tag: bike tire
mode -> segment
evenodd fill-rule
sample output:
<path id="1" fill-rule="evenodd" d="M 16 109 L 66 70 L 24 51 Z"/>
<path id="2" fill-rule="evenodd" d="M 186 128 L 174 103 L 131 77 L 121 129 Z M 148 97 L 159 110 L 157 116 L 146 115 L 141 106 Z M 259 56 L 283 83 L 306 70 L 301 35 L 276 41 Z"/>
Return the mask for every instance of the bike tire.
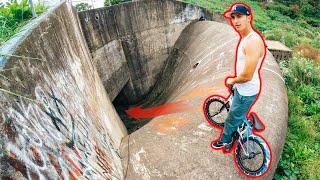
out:
<path id="1" fill-rule="evenodd" d="M 207 100 L 204 104 L 204 109 L 205 113 L 204 113 L 208 122 L 212 125 L 223 127 L 225 122 L 225 118 L 226 118 L 230 108 L 228 103 L 224 102 L 226 101 L 221 99 L 223 98 L 214 97 L 207 99 Z"/>
<path id="2" fill-rule="evenodd" d="M 255 162 L 257 161 L 256 154 L 252 159 L 253 159 L 255 160 L 249 162 L 249 161 L 245 162 L 244 163 L 243 154 L 244 156 L 243 150 L 240 144 L 241 143 L 238 143 L 235 151 L 235 156 L 234 156 L 236 164 L 237 165 L 239 170 L 247 176 L 252 177 L 259 177 L 264 175 L 268 170 L 270 166 L 271 160 L 271 153 L 270 149 L 268 145 L 261 137 L 257 136 L 250 136 L 249 138 L 245 137 L 241 140 L 243 144 L 244 148 L 248 142 L 257 145 L 256 149 L 257 148 L 260 149 L 261 153 L 260 151 L 261 157 L 258 159 L 262 162 Z M 253 169 L 247 166 L 254 166 L 259 167 L 254 169 Z M 252 158 L 247 158 L 250 160 Z"/>

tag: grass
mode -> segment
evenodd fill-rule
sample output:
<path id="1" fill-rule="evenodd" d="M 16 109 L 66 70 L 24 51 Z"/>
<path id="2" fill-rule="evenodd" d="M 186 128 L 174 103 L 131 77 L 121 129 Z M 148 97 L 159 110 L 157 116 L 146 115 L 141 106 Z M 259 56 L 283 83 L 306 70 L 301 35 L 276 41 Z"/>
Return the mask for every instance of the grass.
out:
<path id="1" fill-rule="evenodd" d="M 19 32 L 22 28 L 24 26 L 32 19 L 32 11 L 29 5 L 28 0 L 23 0 L 19 2 L 8 2 L 6 5 L 0 4 L 0 46 L 2 45 L 13 36 Z M 45 7 L 39 4 L 35 4 L 35 10 L 38 15 L 46 11 Z"/>
<path id="2" fill-rule="evenodd" d="M 29 20 L 25 20 L 25 21 L 18 23 L 14 26 L 12 27 L 4 26 L 0 27 L 0 46 L 1 46 L 8 40 L 21 31 L 22 28 L 27 24 L 28 24 Z M 5 24 L 6 23 L 2 24 L 5 25 Z"/>

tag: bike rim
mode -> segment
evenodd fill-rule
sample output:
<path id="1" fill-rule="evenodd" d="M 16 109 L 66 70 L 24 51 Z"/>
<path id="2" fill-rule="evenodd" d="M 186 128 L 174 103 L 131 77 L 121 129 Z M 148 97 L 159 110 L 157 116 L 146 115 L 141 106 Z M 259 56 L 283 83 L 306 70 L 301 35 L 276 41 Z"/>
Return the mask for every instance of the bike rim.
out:
<path id="1" fill-rule="evenodd" d="M 210 99 L 206 104 L 206 114 L 208 119 L 215 124 L 219 125 L 223 125 L 225 121 L 225 119 L 228 113 L 228 109 L 226 106 L 225 102 L 219 99 Z"/>
<path id="2" fill-rule="evenodd" d="M 248 141 L 243 142 L 243 148 L 240 147 L 240 152 L 237 157 L 240 168 L 247 172 L 252 173 L 259 173 L 262 169 L 264 166 L 264 165 L 266 162 L 265 152 L 263 150 L 263 146 L 258 141 L 253 139 L 249 139 Z M 244 151 L 248 151 L 249 152 L 244 152 Z"/>

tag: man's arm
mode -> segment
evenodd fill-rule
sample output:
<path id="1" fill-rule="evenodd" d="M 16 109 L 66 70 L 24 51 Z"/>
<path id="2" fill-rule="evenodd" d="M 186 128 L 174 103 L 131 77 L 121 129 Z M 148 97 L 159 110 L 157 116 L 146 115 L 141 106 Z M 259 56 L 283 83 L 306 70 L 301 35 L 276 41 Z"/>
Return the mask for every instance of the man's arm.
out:
<path id="1" fill-rule="evenodd" d="M 262 47 L 260 41 L 257 39 L 248 39 L 248 40 L 244 48 L 246 59 L 246 63 L 243 72 L 240 73 L 237 77 L 228 79 L 227 82 L 227 84 L 241 83 L 244 83 L 251 80 L 255 71 L 257 65 L 259 61 L 261 49 Z"/>

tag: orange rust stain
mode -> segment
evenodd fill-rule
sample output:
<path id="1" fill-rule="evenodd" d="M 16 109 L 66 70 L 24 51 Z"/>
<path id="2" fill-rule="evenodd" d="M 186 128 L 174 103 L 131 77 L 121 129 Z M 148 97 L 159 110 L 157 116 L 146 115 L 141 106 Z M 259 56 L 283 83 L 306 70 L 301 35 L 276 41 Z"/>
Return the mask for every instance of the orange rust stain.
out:
<path id="1" fill-rule="evenodd" d="M 63 150 L 62 153 L 63 157 L 70 163 L 72 168 L 72 172 L 76 174 L 77 177 L 78 175 L 78 177 L 82 175 L 82 168 L 77 166 L 75 162 L 69 157 L 67 153 Z"/>
<path id="2" fill-rule="evenodd" d="M 167 126 L 163 125 L 159 127 L 159 132 L 164 133 L 166 133 L 170 131 L 173 131 L 178 130 L 173 126 Z"/>
<path id="3" fill-rule="evenodd" d="M 72 172 L 70 171 L 69 170 L 69 174 L 70 178 L 69 176 L 70 180 L 78 180 L 78 178 L 74 176 Z"/>
<path id="4" fill-rule="evenodd" d="M 102 169 L 102 171 L 98 171 L 99 174 L 106 179 L 111 179 L 111 174 L 113 170 L 111 165 L 110 162 L 111 161 L 110 159 L 103 149 L 102 149 L 97 146 L 94 147 L 94 148 L 96 152 L 96 156 L 98 161 L 97 163 Z"/>
<path id="5" fill-rule="evenodd" d="M 13 152 L 9 151 L 11 152 L 8 152 L 8 157 L 11 158 L 15 158 L 16 156 Z"/>
<path id="6" fill-rule="evenodd" d="M 14 169 L 18 171 L 26 178 L 28 177 L 27 172 L 27 166 L 25 165 L 25 161 L 24 163 L 21 159 L 17 158 L 19 159 L 13 158 L 8 158 L 7 161 Z"/>
<path id="7" fill-rule="evenodd" d="M 62 176 L 62 170 L 58 162 L 54 156 L 48 153 L 47 154 L 51 163 L 55 169 L 59 176 L 59 177 L 63 179 Z"/>
<path id="8" fill-rule="evenodd" d="M 158 132 L 163 133 L 169 133 L 175 131 L 179 129 L 179 127 L 184 126 L 188 121 L 187 119 L 181 118 L 169 118 L 165 119 L 161 119 L 151 122 L 150 126 L 156 127 L 158 128 Z"/>
<path id="9" fill-rule="evenodd" d="M 82 159 L 78 150 L 76 147 L 72 147 L 71 149 L 73 150 L 79 159 Z"/>
<path id="10" fill-rule="evenodd" d="M 38 165 L 42 166 L 44 163 L 41 158 L 39 151 L 33 146 L 30 147 L 32 148 L 30 148 L 32 152 L 33 156 L 35 160 Z"/>

